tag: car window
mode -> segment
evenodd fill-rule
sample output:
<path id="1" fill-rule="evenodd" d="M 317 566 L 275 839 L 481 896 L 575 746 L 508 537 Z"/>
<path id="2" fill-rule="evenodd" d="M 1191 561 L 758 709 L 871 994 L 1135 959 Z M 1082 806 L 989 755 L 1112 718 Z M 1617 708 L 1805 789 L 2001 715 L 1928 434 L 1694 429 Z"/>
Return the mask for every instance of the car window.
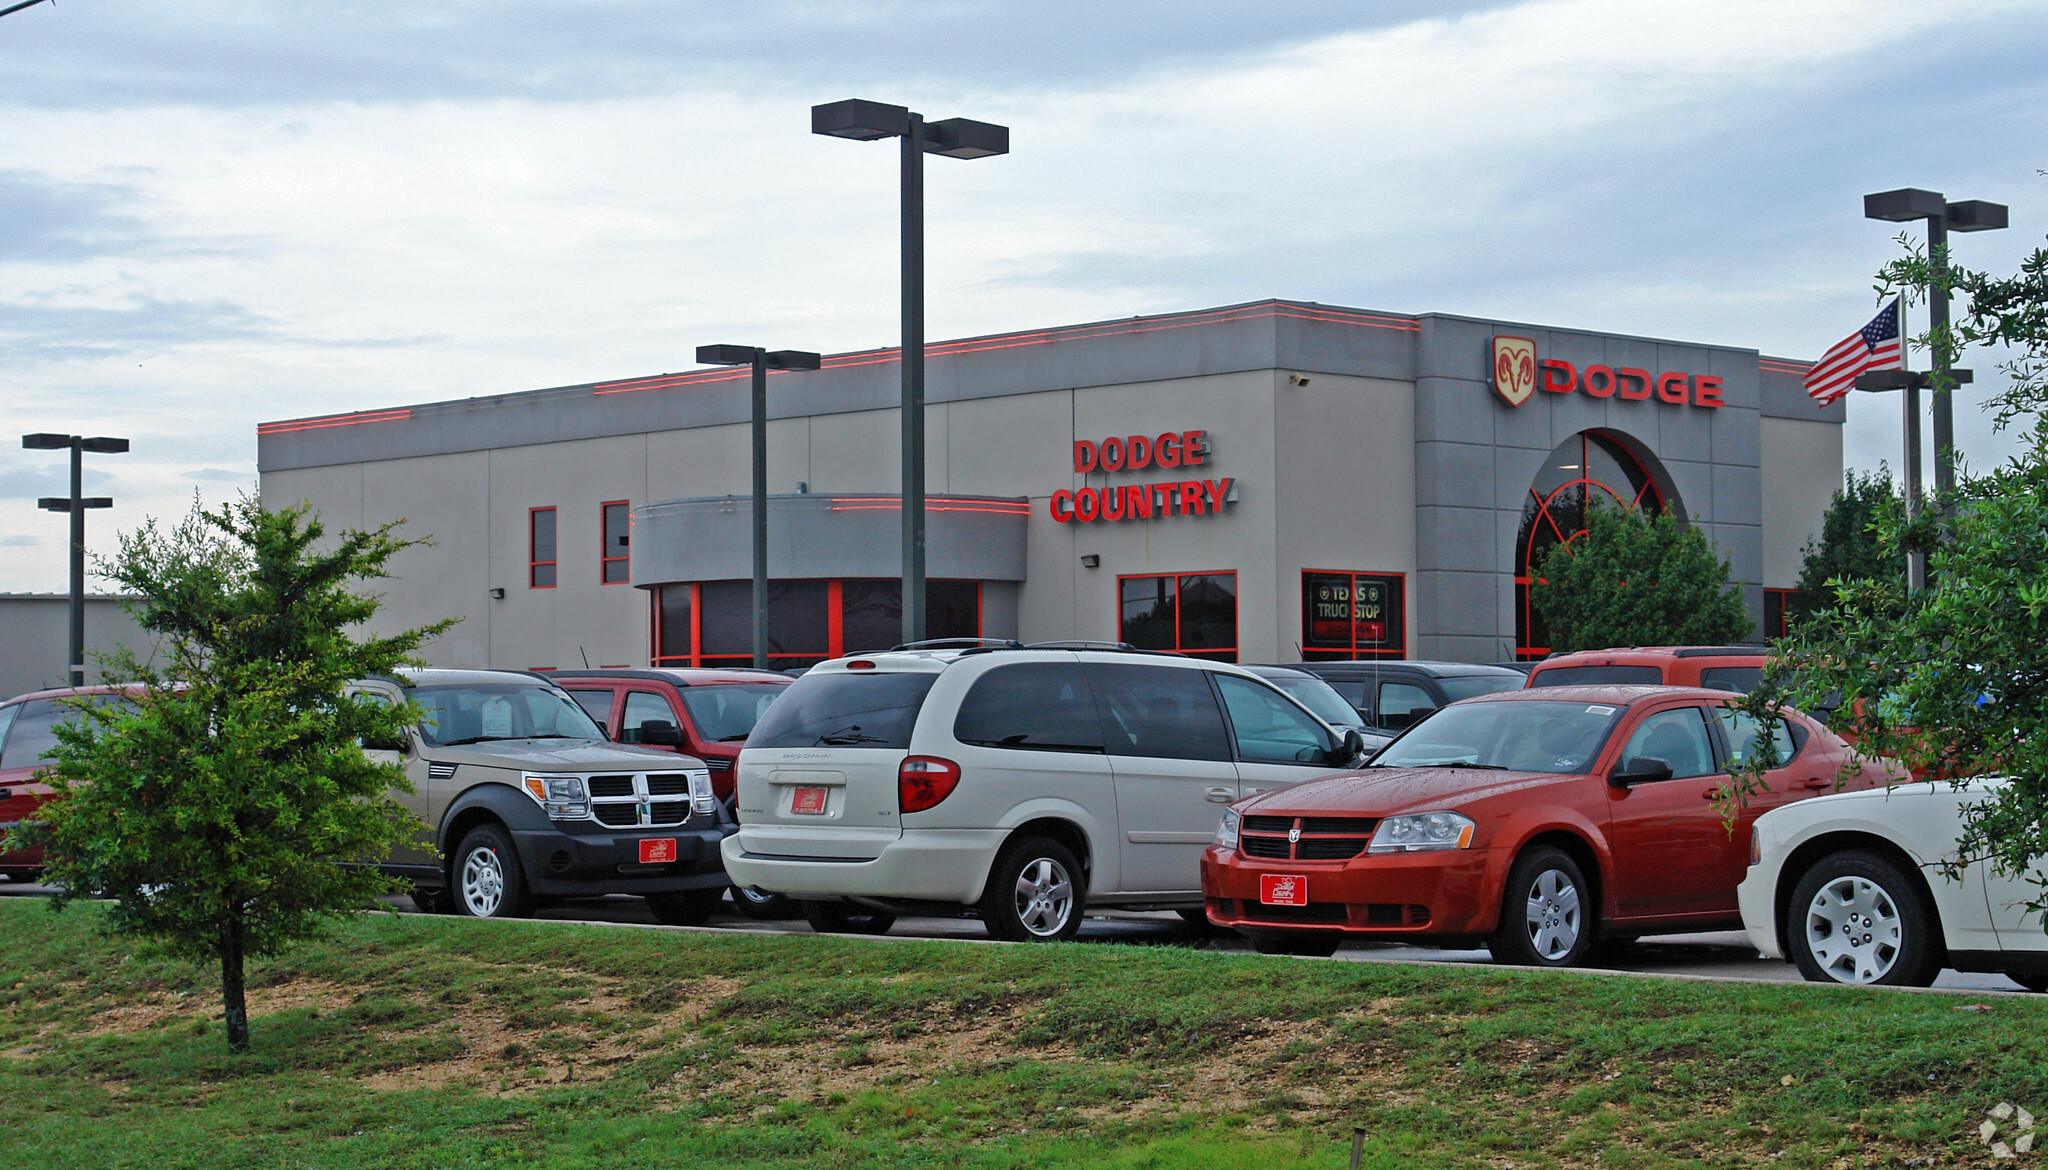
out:
<path id="1" fill-rule="evenodd" d="M 1294 763 L 1322 763 L 1332 754 L 1335 744 L 1327 729 L 1272 688 L 1236 676 L 1217 674 L 1214 678 L 1229 715 L 1239 759 L 1250 761 Z"/>
<path id="2" fill-rule="evenodd" d="M 1723 690 L 1746 695 L 1761 684 L 1761 666 L 1724 666 L 1705 668 L 1701 671 L 1700 685 L 1705 688 Z"/>
<path id="3" fill-rule="evenodd" d="M 1445 707 L 1431 713 L 1372 759 L 1371 767 L 1447 767 L 1472 766 L 1532 772 L 1582 774 L 1588 771 L 1623 709 L 1616 705 L 1547 701 L 1483 702 Z"/>
<path id="4" fill-rule="evenodd" d="M 440 746 L 523 738 L 561 738 L 602 742 L 606 735 L 579 706 L 553 687 L 500 683 L 477 683 L 413 687 L 407 697 L 424 712 L 419 727 L 430 744 Z"/>
<path id="5" fill-rule="evenodd" d="M 1326 722 L 1339 729 L 1361 725 L 1360 717 L 1355 708 L 1326 681 L 1312 676 L 1274 678 L 1269 681 Z"/>
<path id="6" fill-rule="evenodd" d="M 995 667 L 976 680 L 961 703 L 954 726 L 954 737 L 962 743 L 991 747 L 1009 747 L 1054 751 L 1103 752 L 1105 747 L 1100 718 L 1084 672 L 1079 663 L 1019 663 Z"/>
<path id="7" fill-rule="evenodd" d="M 906 748 L 925 698 L 939 675 L 929 672 L 812 672 L 805 673 L 772 703 L 746 742 L 748 748 L 849 747 L 874 748 Z"/>
<path id="8" fill-rule="evenodd" d="M 1324 681 L 1342 697 L 1362 718 L 1369 709 L 1368 690 L 1366 683 L 1359 679 L 1337 679 L 1325 678 Z"/>
<path id="9" fill-rule="evenodd" d="M 1519 673 L 1510 675 L 1488 675 L 1456 676 L 1437 679 L 1438 685 L 1444 691 L 1449 703 L 1481 695 L 1521 689 L 1526 685 L 1526 678 Z"/>
<path id="10" fill-rule="evenodd" d="M 1434 698 L 1425 690 L 1412 684 L 1393 682 L 1380 683 L 1378 695 L 1378 722 L 1380 726 L 1391 729 L 1406 728 L 1437 708 Z"/>
<path id="11" fill-rule="evenodd" d="M 642 691 L 628 691 L 625 700 L 618 742 L 629 744 L 644 743 L 644 727 L 651 722 L 664 724 L 673 731 L 681 725 L 667 698 L 654 693 Z"/>
<path id="12" fill-rule="evenodd" d="M 26 769 L 38 766 L 44 756 L 58 746 L 53 727 L 65 718 L 76 713 L 62 709 L 54 700 L 42 699 L 19 704 L 14 710 L 18 712 L 8 733 L 4 748 L 0 748 L 0 770 Z"/>
<path id="13" fill-rule="evenodd" d="M 1722 724 L 1729 748 L 1731 768 L 1741 767 L 1751 762 L 1758 752 L 1764 755 L 1764 766 L 1768 768 L 1782 766 L 1790 761 L 1798 750 L 1791 725 L 1783 720 L 1778 723 L 1773 736 L 1765 738 L 1757 721 L 1746 713 L 1732 708 L 1723 708 L 1716 712 Z"/>
<path id="14" fill-rule="evenodd" d="M 1660 684 L 1664 681 L 1661 668 L 1653 665 L 1626 665 L 1612 664 L 1597 666 L 1564 666 L 1538 669 L 1531 674 L 1528 686 L 1539 687 L 1611 684 L 1615 685 Z"/>
<path id="15" fill-rule="evenodd" d="M 740 684 L 730 685 L 692 686 L 682 692 L 683 703 L 700 736 L 707 742 L 740 743 L 746 740 L 770 706 L 785 688 L 777 684 Z"/>
<path id="16" fill-rule="evenodd" d="M 569 689 L 568 693 L 600 727 L 608 728 L 615 695 L 611 689 L 594 690 L 576 689 Z"/>
<path id="17" fill-rule="evenodd" d="M 1222 713 L 1203 671 L 1189 669 L 1090 662 L 1083 667 L 1097 701 L 1106 748 L 1111 755 L 1227 761 L 1232 757 Z"/>
<path id="18" fill-rule="evenodd" d="M 0 707 L 0 756 L 4 756 L 4 745 L 9 729 L 22 705 L 17 704 L 10 706 Z"/>
<path id="19" fill-rule="evenodd" d="M 1685 707 L 1650 714 L 1635 730 L 1624 748 L 1621 758 L 1624 767 L 1633 770 L 1633 762 L 1639 758 L 1658 758 L 1670 764 L 1673 778 L 1699 777 L 1715 773 L 1714 757 L 1702 710 L 1696 707 Z"/>

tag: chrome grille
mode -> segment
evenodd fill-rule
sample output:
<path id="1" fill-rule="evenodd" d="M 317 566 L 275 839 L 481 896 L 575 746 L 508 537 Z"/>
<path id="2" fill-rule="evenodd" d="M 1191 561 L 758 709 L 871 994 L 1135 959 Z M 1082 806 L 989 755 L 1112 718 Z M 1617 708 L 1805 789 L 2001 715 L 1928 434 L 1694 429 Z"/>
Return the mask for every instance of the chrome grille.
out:
<path id="1" fill-rule="evenodd" d="M 723 773 L 731 770 L 734 761 L 730 758 L 718 757 L 707 757 L 705 761 L 707 770 L 712 773 Z"/>
<path id="2" fill-rule="evenodd" d="M 598 822 L 611 827 L 676 827 L 691 819 L 690 775 L 687 771 L 626 775 L 601 775 L 585 777 L 591 795 L 592 815 Z M 684 799 L 649 799 L 680 796 Z"/>
<path id="3" fill-rule="evenodd" d="M 594 797 L 629 797 L 634 795 L 634 778 L 629 775 L 603 775 L 589 777 L 588 784 L 590 795 Z"/>
<path id="4" fill-rule="evenodd" d="M 656 774 L 647 776 L 648 790 L 649 795 L 687 795 L 689 791 L 689 782 L 686 774 Z"/>

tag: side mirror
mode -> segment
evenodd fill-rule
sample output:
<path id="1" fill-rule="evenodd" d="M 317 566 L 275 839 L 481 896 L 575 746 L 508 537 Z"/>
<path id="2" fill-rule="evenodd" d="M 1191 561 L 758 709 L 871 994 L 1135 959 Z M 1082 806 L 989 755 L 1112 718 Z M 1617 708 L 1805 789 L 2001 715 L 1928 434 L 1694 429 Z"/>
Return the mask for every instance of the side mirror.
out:
<path id="1" fill-rule="evenodd" d="M 683 737 L 679 728 L 672 722 L 656 720 L 650 720 L 641 724 L 638 730 L 638 742 L 644 745 L 679 747 L 683 744 Z"/>
<path id="2" fill-rule="evenodd" d="M 1610 775 L 1609 783 L 1616 787 L 1631 787 L 1638 784 L 1663 782 L 1672 779 L 1673 773 L 1670 763 L 1657 757 L 1639 756 L 1621 763 Z"/>
<path id="3" fill-rule="evenodd" d="M 1356 728 L 1346 728 L 1343 733 L 1339 751 L 1341 758 L 1338 762 L 1348 766 L 1360 762 L 1366 751 L 1365 743 L 1361 732 Z"/>

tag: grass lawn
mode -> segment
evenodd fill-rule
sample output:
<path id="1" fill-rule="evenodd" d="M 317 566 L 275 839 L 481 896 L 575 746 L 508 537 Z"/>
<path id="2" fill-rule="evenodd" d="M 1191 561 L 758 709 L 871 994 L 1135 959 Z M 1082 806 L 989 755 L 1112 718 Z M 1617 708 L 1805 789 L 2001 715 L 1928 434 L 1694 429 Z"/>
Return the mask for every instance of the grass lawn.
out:
<path id="1" fill-rule="evenodd" d="M 1324 962 L 1112 945 L 1002 946 L 614 929 L 366 914 L 328 941 L 251 968 L 252 1052 L 226 1053 L 214 971 L 141 956 L 99 934 L 93 905 L 52 916 L 39 901 L 0 901 L 0 1165 L 13 1170 L 126 1166 L 436 1167 L 493 1164 L 581 1167 L 1345 1167 L 1353 1125 L 1365 1127 L 1367 1166 L 1992 1165 L 1976 1127 L 2000 1101 L 2048 1114 L 2048 998 L 1964 997 Z"/>

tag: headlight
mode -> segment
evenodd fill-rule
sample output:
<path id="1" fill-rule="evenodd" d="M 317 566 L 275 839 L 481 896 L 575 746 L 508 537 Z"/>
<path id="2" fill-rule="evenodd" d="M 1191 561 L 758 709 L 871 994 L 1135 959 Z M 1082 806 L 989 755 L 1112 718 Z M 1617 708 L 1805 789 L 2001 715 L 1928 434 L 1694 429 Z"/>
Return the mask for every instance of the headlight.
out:
<path id="1" fill-rule="evenodd" d="M 1469 848 L 1477 825 L 1469 818 L 1453 812 L 1431 812 L 1391 817 L 1382 820 L 1368 847 L 1368 853 L 1410 852 Z"/>
<path id="2" fill-rule="evenodd" d="M 1241 817 L 1236 811 L 1226 809 L 1222 816 L 1214 842 L 1217 847 L 1227 849 L 1234 849 L 1238 846 Z"/>
<path id="3" fill-rule="evenodd" d="M 717 807 L 717 802 L 711 783 L 708 770 L 690 773 L 690 788 L 694 813 L 705 814 L 714 812 Z"/>
<path id="4" fill-rule="evenodd" d="M 1761 843 L 1760 834 L 1752 827 L 1748 865 L 1752 867 L 1757 866 L 1761 860 Z"/>
<path id="5" fill-rule="evenodd" d="M 524 787 L 530 796 L 542 805 L 551 819 L 562 820 L 585 819 L 589 817 L 588 798 L 581 777 L 526 774 L 522 777 Z"/>

